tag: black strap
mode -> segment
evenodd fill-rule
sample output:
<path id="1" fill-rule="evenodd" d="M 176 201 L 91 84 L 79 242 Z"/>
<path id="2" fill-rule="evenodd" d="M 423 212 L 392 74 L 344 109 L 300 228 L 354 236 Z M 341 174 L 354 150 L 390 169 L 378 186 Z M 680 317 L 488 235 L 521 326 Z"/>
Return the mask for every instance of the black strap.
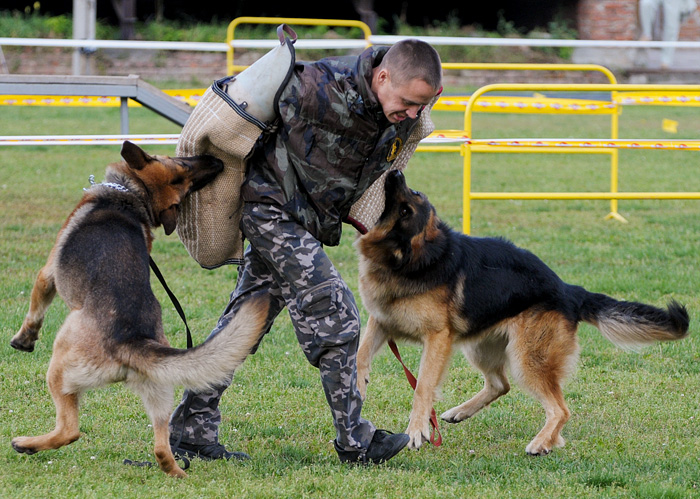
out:
<path id="1" fill-rule="evenodd" d="M 149 255 L 150 265 L 151 269 L 159 280 L 163 287 L 167 293 L 180 316 L 186 328 L 187 340 L 187 347 L 188 349 L 193 347 L 193 343 L 191 333 L 189 328 L 187 322 L 184 312 L 179 302 L 167 285 L 163 276 L 153 259 Z"/>
<path id="2" fill-rule="evenodd" d="M 124 465 L 129 465 L 139 467 L 153 467 L 155 463 L 148 461 L 136 461 L 129 459 L 124 459 L 123 462 Z M 190 467 L 190 463 L 189 459 L 183 456 L 175 456 L 175 459 L 183 461 L 183 466 L 180 467 L 184 470 L 186 470 Z"/>

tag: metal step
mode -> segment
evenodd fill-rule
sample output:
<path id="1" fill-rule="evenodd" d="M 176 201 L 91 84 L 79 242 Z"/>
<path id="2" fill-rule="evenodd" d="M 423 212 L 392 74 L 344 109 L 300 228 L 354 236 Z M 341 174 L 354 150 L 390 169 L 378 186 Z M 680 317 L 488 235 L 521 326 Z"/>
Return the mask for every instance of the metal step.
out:
<path id="1" fill-rule="evenodd" d="M 0 95 L 28 95 L 105 96 L 121 98 L 121 134 L 129 134 L 127 100 L 131 99 L 135 101 L 180 126 L 184 126 L 193 108 L 186 103 L 166 94 L 157 88 L 140 79 L 139 75 L 119 76 L 77 76 L 55 75 L 0 75 Z"/>

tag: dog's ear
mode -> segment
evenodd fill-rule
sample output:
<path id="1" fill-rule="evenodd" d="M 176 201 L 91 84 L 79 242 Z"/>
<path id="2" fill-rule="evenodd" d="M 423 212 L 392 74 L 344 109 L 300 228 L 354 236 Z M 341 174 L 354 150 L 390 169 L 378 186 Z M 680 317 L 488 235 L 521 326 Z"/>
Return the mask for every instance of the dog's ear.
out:
<path id="1" fill-rule="evenodd" d="M 167 209 L 160 212 L 159 217 L 159 222 L 163 227 L 166 235 L 170 235 L 176 228 L 178 215 L 176 206 L 172 206 Z"/>
<path id="2" fill-rule="evenodd" d="M 140 170 L 146 166 L 153 158 L 135 144 L 129 141 L 124 141 L 121 151 L 121 155 L 122 157 L 132 169 Z"/>

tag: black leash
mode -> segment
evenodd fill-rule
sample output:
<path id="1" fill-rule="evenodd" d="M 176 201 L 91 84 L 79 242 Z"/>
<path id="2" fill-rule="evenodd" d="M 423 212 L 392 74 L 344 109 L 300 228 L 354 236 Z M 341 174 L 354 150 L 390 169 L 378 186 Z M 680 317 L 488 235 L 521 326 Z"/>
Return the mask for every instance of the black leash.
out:
<path id="1" fill-rule="evenodd" d="M 163 276 L 155 262 L 149 254 L 149 263 L 151 269 L 158 279 L 165 290 L 181 318 L 186 328 L 187 342 L 187 349 L 193 348 L 193 342 L 190 330 L 186 318 L 185 314 L 179 302 L 174 294 L 168 286 Z M 190 410 L 190 405 L 191 397 L 188 396 L 183 407 L 183 427 L 177 442 L 173 447 L 179 447 L 184 431 L 184 425 Z M 146 461 L 142 462 L 125 459 L 122 464 L 143 467 L 148 467 L 153 466 L 153 463 Z M 189 460 L 182 456 L 175 456 L 184 462 L 183 469 L 188 469 L 190 465 Z"/>
<path id="2" fill-rule="evenodd" d="M 193 347 L 193 343 L 191 333 L 183 310 L 179 302 L 168 286 L 162 274 L 153 259 L 149 256 L 150 267 L 162 285 L 172 302 L 180 316 L 186 328 L 187 340 L 187 347 L 188 349 Z"/>

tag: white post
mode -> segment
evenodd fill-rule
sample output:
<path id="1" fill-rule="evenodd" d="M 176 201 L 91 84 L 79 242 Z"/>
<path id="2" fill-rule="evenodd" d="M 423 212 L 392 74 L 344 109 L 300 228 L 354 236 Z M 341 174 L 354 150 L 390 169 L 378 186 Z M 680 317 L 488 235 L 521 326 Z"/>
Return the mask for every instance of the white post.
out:
<path id="1" fill-rule="evenodd" d="M 9 70 L 8 67 L 2 48 L 2 46 L 0 46 L 0 69 L 1 69 L 0 73 L 3 74 L 9 74 Z"/>
<path id="2" fill-rule="evenodd" d="M 76 40 L 94 40 L 96 36 L 96 0 L 73 0 L 73 38 Z M 72 63 L 72 75 L 90 75 L 94 73 L 94 62 L 92 55 L 95 49 L 87 47 L 74 49 Z"/>

